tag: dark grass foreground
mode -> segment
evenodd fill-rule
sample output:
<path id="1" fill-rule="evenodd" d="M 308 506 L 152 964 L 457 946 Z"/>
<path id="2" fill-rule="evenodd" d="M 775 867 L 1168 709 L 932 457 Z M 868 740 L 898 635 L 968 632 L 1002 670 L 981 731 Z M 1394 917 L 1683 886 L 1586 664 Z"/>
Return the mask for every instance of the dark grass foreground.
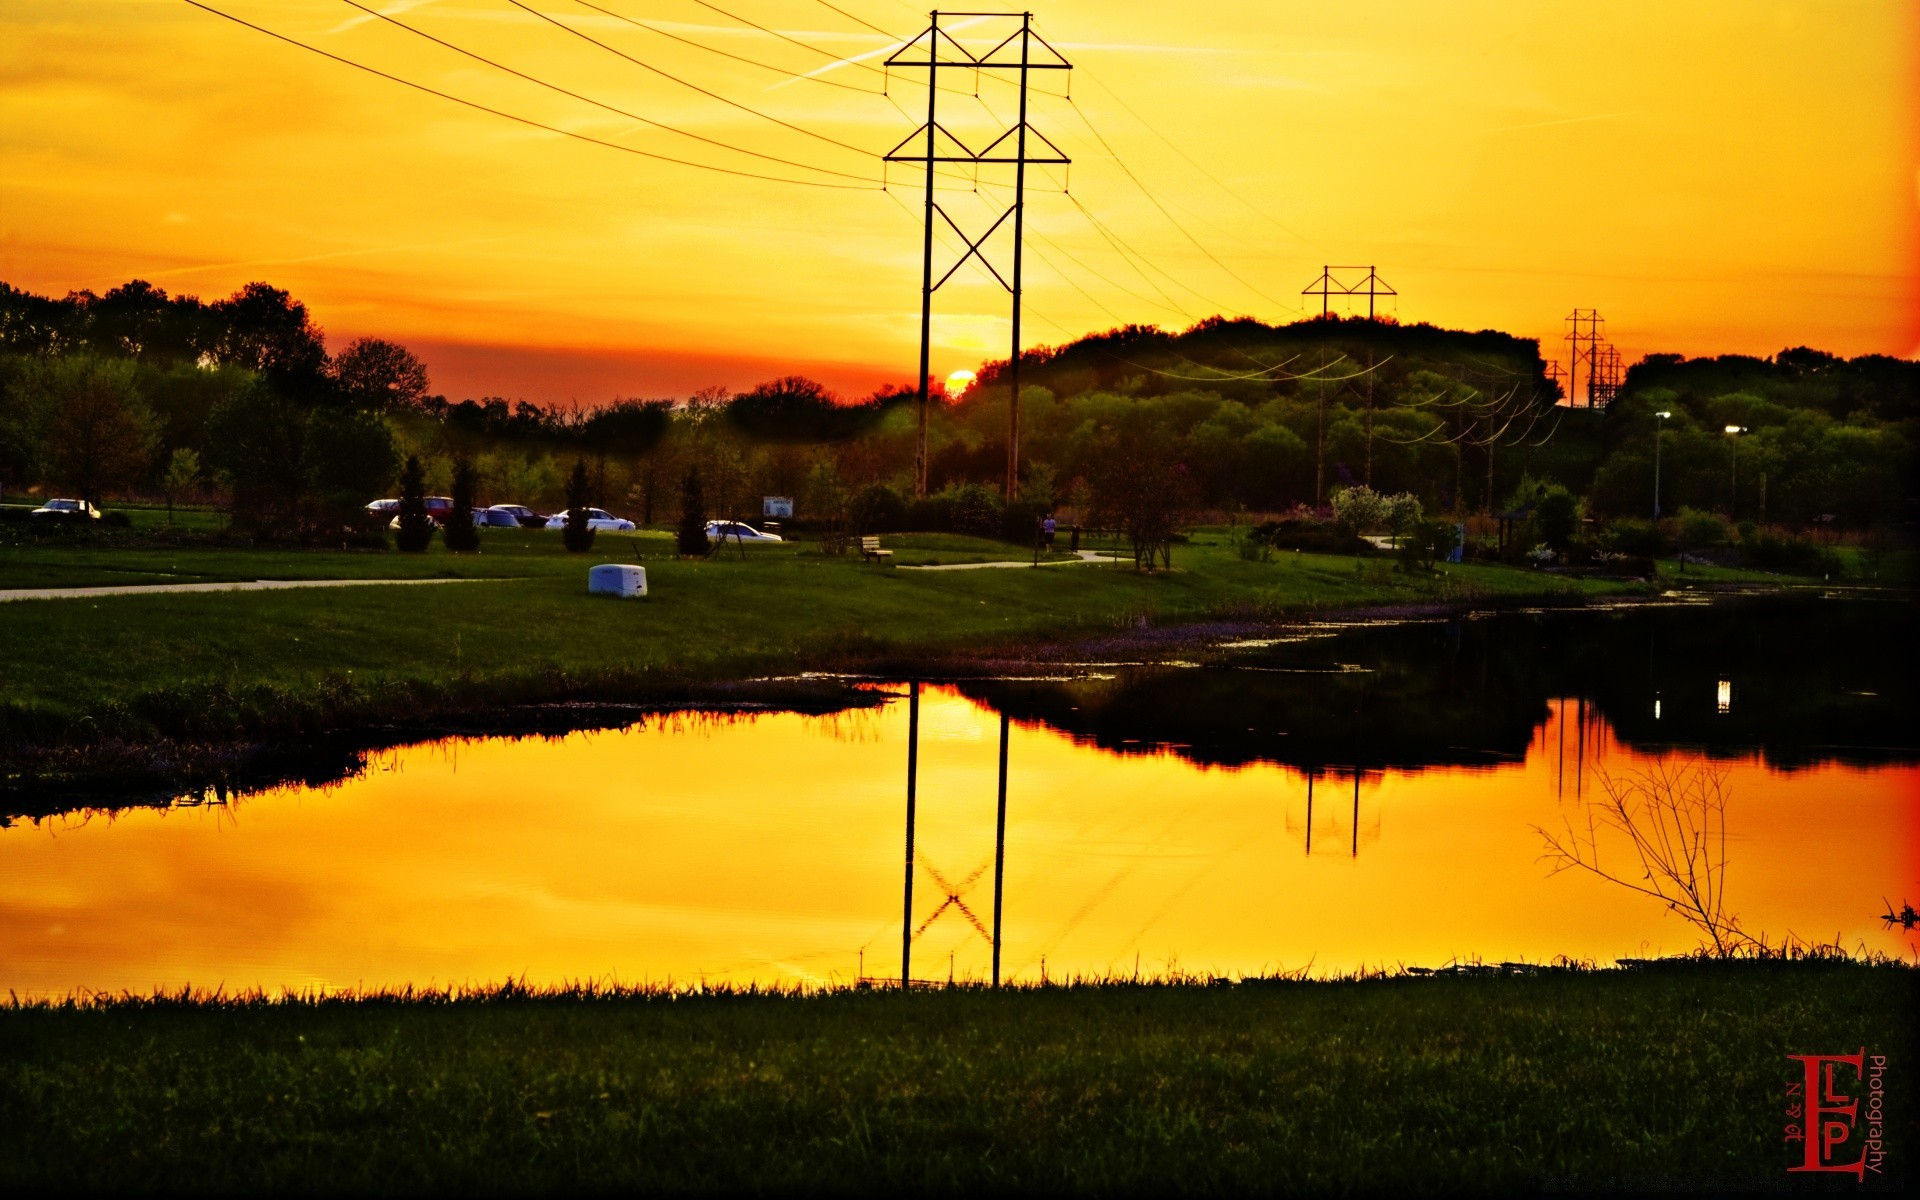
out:
<path id="1" fill-rule="evenodd" d="M 718 1190 L 1436 1191 L 1647 1186 L 1664 1179 L 1691 1188 L 1785 1183 L 1782 1108 L 1791 1052 L 1884 1051 L 1896 1067 L 1888 1098 L 1911 1131 L 1915 971 L 1892 966 L 1750 963 L 1513 977 L 986 990 L 812 996 L 534 997 L 512 989 L 493 998 L 205 1004 L 168 1002 L 0 1010 L 0 1189 L 378 1191 Z M 1890 1170 L 1908 1173 L 1920 1144 L 1891 1132 Z"/>

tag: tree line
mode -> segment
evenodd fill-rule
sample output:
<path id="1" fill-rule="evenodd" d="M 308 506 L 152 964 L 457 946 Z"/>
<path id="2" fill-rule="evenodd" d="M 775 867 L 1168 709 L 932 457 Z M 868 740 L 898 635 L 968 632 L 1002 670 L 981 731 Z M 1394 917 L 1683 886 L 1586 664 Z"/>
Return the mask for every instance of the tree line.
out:
<path id="1" fill-rule="evenodd" d="M 393 341 L 363 337 L 332 353 L 303 303 L 263 282 L 209 303 L 134 281 L 105 293 L 46 298 L 0 284 L 0 485 L 57 487 L 89 499 L 137 493 L 222 501 L 256 533 L 330 539 L 356 526 L 366 501 L 391 494 L 408 457 L 422 460 L 422 486 L 442 494 L 464 468 L 480 501 L 558 507 L 577 468 L 592 503 L 656 525 L 682 519 L 691 481 L 708 516 L 757 516 L 761 495 L 791 496 L 826 537 L 915 526 L 1024 537 L 1042 513 L 1062 506 L 1163 547 L 1173 528 L 1202 512 L 1332 517 L 1342 491 L 1408 498 L 1430 514 L 1495 516 L 1564 492 L 1569 522 L 1651 516 L 1653 435 L 1660 425 L 1663 513 L 1715 509 L 1731 519 L 1865 528 L 1907 521 L 1912 499 L 1917 365 L 1876 356 L 1846 361 L 1801 348 L 1768 359 L 1653 356 L 1634 366 L 1610 410 L 1568 411 L 1534 340 L 1336 316 L 1278 326 L 1216 317 L 1179 332 L 1127 325 L 1022 358 L 1022 471 L 1016 495 L 1004 497 L 1008 363 L 988 363 L 963 395 L 938 397 L 929 420 L 928 498 L 915 498 L 916 422 L 912 391 L 901 386 L 847 399 L 800 375 L 775 379 L 738 394 L 714 387 L 680 398 L 629 398 L 578 411 L 495 397 L 450 401 L 434 392 L 421 360 Z"/>

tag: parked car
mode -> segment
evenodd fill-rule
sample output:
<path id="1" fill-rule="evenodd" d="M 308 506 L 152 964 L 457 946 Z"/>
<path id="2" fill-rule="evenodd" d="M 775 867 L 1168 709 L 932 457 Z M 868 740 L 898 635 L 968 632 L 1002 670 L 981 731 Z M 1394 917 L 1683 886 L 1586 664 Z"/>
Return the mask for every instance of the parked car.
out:
<path id="1" fill-rule="evenodd" d="M 522 505 L 502 504 L 474 510 L 474 521 L 477 526 L 508 528 L 546 528 L 548 518 Z"/>
<path id="2" fill-rule="evenodd" d="M 34 509 L 30 515 L 37 517 L 45 517 L 59 519 L 88 519 L 97 520 L 101 518 L 101 513 L 91 502 L 84 500 L 55 498 L 48 500 L 45 505 Z"/>
<path id="3" fill-rule="evenodd" d="M 636 528 L 633 522 L 615 516 L 600 508 L 588 508 L 588 525 L 591 530 L 611 532 L 630 532 Z M 545 527 L 550 530 L 564 530 L 567 523 L 567 514 L 563 511 L 548 518 Z"/>
<path id="4" fill-rule="evenodd" d="M 452 501 L 450 497 L 430 496 L 422 498 L 426 514 L 436 526 L 444 526 L 452 508 Z M 401 501 L 397 499 L 380 499 L 365 506 L 368 514 L 375 517 L 389 516 L 388 529 L 398 529 L 398 514 Z"/>
<path id="5" fill-rule="evenodd" d="M 764 542 L 775 543 L 782 542 L 783 538 L 779 535 L 757 530 L 753 527 L 742 522 L 718 520 L 712 520 L 706 525 L 705 530 L 709 539 L 718 540 L 737 540 L 743 542 Z"/>

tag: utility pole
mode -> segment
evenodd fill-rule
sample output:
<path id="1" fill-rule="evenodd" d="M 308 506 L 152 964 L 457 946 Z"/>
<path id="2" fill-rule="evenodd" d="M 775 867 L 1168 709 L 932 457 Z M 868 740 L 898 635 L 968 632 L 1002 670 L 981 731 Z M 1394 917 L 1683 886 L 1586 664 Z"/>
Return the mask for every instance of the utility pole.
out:
<path id="1" fill-rule="evenodd" d="M 1368 320 L 1370 325 L 1376 321 L 1376 298 L 1383 296 L 1397 296 L 1397 291 L 1378 277 L 1376 266 L 1334 265 L 1323 265 L 1322 275 L 1302 290 L 1302 295 L 1319 295 L 1322 300 L 1322 321 L 1330 317 L 1330 296 L 1336 293 L 1350 296 L 1365 295 L 1368 300 Z M 1315 508 L 1323 504 L 1326 387 L 1323 379 L 1317 385 L 1316 463 Z M 1372 456 L 1374 404 L 1373 389 L 1374 349 L 1369 335 L 1366 375 L 1366 443 L 1363 481 L 1370 489 Z M 1363 271 L 1367 274 L 1356 282 L 1344 283 L 1334 273 Z M 1321 372 L 1328 368 L 1323 337 Z"/>
<path id="2" fill-rule="evenodd" d="M 886 66 L 928 70 L 928 121 L 882 157 L 887 162 L 924 163 L 925 192 L 916 495 L 927 495 L 927 420 L 929 393 L 931 315 L 934 294 L 968 259 L 977 259 L 1011 296 L 1010 394 L 1006 497 L 1013 500 L 1018 484 L 1018 424 L 1025 181 L 1028 164 L 1067 165 L 1071 160 L 1028 122 L 1030 71 L 1071 69 L 1071 64 L 1032 29 L 1031 12 L 951 13 L 947 16 L 1019 21 L 1019 27 L 984 53 L 977 56 L 940 28 L 941 12 L 934 10 L 928 28 L 888 58 Z M 938 70 L 1017 70 L 1019 74 L 1018 122 L 982 149 L 974 152 L 937 120 Z M 970 237 L 935 199 L 935 163 L 1012 165 L 1015 169 L 1013 203 L 977 238 Z M 966 244 L 966 251 L 936 280 L 933 269 L 933 232 L 936 215 Z M 1010 282 L 989 260 L 981 247 L 1011 216 L 1013 243 Z M 1045 146 L 1045 153 L 1029 155 L 1028 134 Z M 907 149 L 924 134 L 924 150 Z M 1001 147 L 1012 140 L 1012 157 Z M 1045 56 L 1035 59 L 1036 42 Z"/>

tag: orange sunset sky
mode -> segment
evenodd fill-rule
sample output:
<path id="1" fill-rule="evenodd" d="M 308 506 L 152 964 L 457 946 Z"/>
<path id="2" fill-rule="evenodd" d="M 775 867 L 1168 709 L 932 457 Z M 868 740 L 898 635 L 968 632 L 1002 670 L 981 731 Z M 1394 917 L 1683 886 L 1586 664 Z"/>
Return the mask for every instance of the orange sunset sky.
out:
<path id="1" fill-rule="evenodd" d="M 910 169 L 877 161 L 925 118 L 924 73 L 874 69 L 927 15 L 897 0 L 402 0 L 366 4 L 435 38 L 586 98 L 572 98 L 469 58 L 338 0 L 205 0 L 210 6 L 354 61 L 501 111 L 638 151 L 837 188 L 747 179 L 621 152 L 462 107 L 289 45 L 179 0 L 8 0 L 0 9 L 0 280 L 37 291 L 102 290 L 132 277 L 211 298 L 263 278 L 305 299 L 335 347 L 362 333 L 401 339 L 427 360 L 439 391 L 557 401 L 668 394 L 804 370 L 848 392 L 911 377 L 917 352 L 922 194 Z M 1075 161 L 1034 172 L 1028 206 L 1027 343 L 1053 342 L 1129 320 L 1178 328 L 1218 311 L 1290 320 L 1323 263 L 1378 263 L 1399 318 L 1542 337 L 1555 354 L 1571 307 L 1597 307 L 1628 361 L 1648 351 L 1771 353 L 1790 344 L 1911 356 L 1920 344 L 1919 7 L 1909 0 L 1353 3 L 1042 0 L 1035 29 L 1075 63 L 1070 95 L 1035 94 L 1031 121 Z M 1006 294 L 972 264 L 937 295 L 933 367 L 939 375 L 1007 354 Z M 1004 79 L 943 71 L 940 122 L 977 148 L 1012 119 L 1014 90 Z M 991 223 L 1006 175 L 942 179 L 941 202 L 970 233 Z M 976 48 L 1008 27 L 981 20 L 958 34 Z M 1035 82 L 1060 93 L 1060 71 Z"/>

